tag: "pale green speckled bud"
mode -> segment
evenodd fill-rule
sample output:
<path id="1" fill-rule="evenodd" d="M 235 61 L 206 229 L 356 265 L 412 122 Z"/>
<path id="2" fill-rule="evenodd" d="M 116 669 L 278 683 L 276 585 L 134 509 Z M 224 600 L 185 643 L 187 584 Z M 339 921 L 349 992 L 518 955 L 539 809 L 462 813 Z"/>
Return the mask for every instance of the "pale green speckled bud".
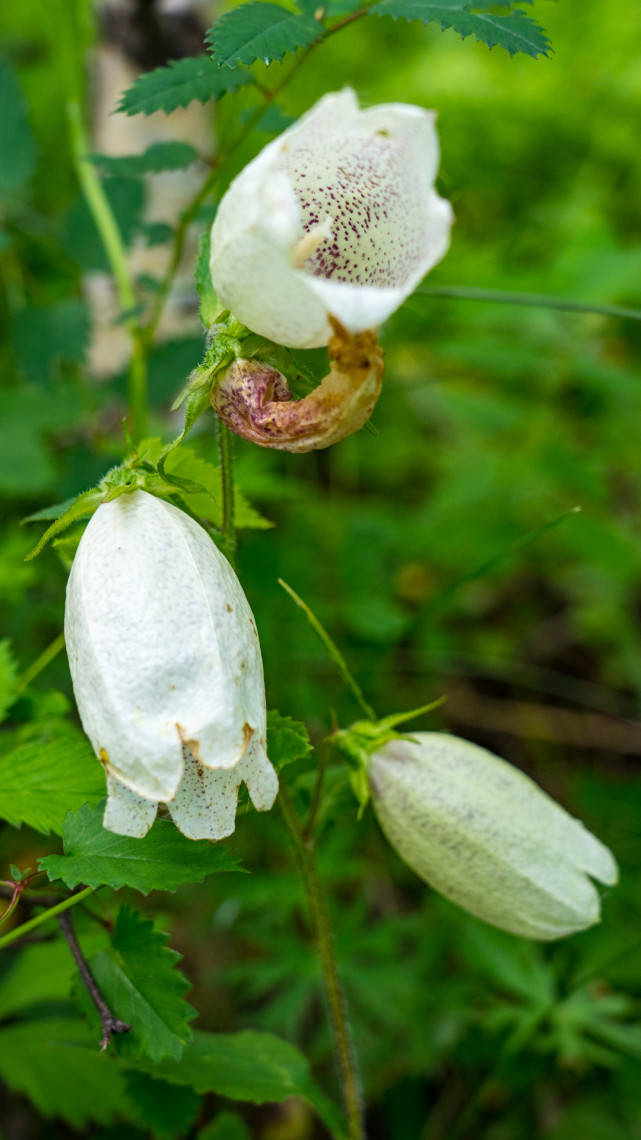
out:
<path id="1" fill-rule="evenodd" d="M 582 825 L 549 797 L 526 775 L 486 750 L 454 736 L 433 732 L 413 734 L 412 739 L 393 739 L 372 754 L 369 764 L 369 783 L 375 811 L 386 837 L 411 868 L 436 890 L 477 917 L 507 931 L 533 939 L 552 940 L 583 930 L 600 920 L 600 899 L 591 877 L 607 885 L 617 882 L 617 867 L 611 852 Z"/>

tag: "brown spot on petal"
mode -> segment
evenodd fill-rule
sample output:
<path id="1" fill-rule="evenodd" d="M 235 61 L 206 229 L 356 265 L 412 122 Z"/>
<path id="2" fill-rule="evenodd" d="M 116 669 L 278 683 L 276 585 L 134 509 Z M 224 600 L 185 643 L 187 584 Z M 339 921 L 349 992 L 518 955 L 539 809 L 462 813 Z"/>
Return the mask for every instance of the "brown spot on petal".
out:
<path id="1" fill-rule="evenodd" d="M 193 739 L 187 739 L 186 732 L 177 722 L 175 726 L 176 727 L 183 750 L 188 750 L 196 760 L 200 760 L 199 750 L 200 748 L 200 741 Z"/>

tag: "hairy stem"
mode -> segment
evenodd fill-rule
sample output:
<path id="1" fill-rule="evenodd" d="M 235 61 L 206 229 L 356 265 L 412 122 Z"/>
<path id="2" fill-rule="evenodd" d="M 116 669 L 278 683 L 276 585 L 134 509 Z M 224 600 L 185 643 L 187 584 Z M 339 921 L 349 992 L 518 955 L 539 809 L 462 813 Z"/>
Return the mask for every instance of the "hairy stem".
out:
<path id="1" fill-rule="evenodd" d="M 74 931 L 70 913 L 64 912 L 59 915 L 58 921 L 62 932 L 67 942 L 84 984 L 99 1014 L 102 1028 L 102 1037 L 100 1043 L 100 1047 L 103 1052 L 109 1046 L 112 1035 L 125 1033 L 131 1031 L 131 1026 L 113 1014 L 102 995 L 79 944 Z"/>
<path id="2" fill-rule="evenodd" d="M 0 950 L 16 941 L 48 921 L 56 917 L 65 911 L 81 902 L 93 893 L 93 888 L 86 887 L 54 906 L 42 912 L 26 922 L 15 928 L 0 938 Z"/>
<path id="3" fill-rule="evenodd" d="M 365 1134 L 361 1086 L 343 989 L 340 981 L 334 947 L 333 934 L 316 865 L 313 842 L 310 838 L 304 838 L 299 821 L 288 794 L 281 781 L 279 801 L 284 819 L 295 848 L 307 899 L 313 932 L 323 976 L 348 1125 L 348 1140 L 364 1140 Z"/>
<path id="4" fill-rule="evenodd" d="M 227 555 L 233 565 L 235 561 L 236 541 L 235 518 L 235 500 L 233 466 L 232 436 L 223 422 L 219 420 L 218 425 L 219 452 L 221 473 L 222 491 L 222 532 L 224 536 Z"/>
<path id="5" fill-rule="evenodd" d="M 72 157 L 81 189 L 105 250 L 115 280 L 121 309 L 126 313 L 136 307 L 136 297 L 128 264 L 126 248 L 116 219 L 100 178 L 89 158 L 90 150 L 84 124 L 81 95 L 82 61 L 79 57 L 79 42 L 77 0 L 63 6 L 67 22 L 66 52 L 63 60 L 68 86 L 67 117 Z M 128 409 L 131 435 L 136 442 L 147 433 L 147 368 L 145 346 L 138 322 L 132 315 L 125 323 L 132 339 L 132 355 L 128 379 Z"/>

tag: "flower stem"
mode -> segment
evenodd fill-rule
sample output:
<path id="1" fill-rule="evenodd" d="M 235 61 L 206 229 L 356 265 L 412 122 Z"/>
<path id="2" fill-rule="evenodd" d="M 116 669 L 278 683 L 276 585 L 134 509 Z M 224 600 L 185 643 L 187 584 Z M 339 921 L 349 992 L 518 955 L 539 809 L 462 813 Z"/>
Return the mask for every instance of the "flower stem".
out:
<path id="1" fill-rule="evenodd" d="M 93 893 L 93 888 L 87 887 L 72 895 L 56 905 L 44 911 L 17 927 L 0 938 L 0 949 L 10 945 L 41 925 L 81 902 Z"/>
<path id="2" fill-rule="evenodd" d="M 348 1140 L 364 1140 L 365 1136 L 361 1087 L 356 1056 L 353 1044 L 346 1003 L 338 971 L 331 926 L 316 865 L 313 841 L 309 838 L 304 838 L 299 821 L 288 794 L 281 781 L 279 801 L 284 819 L 295 848 L 307 899 L 313 931 L 323 976 L 348 1124 Z"/>
<path id="3" fill-rule="evenodd" d="M 108 1047 L 114 1034 L 121 1034 L 130 1032 L 131 1026 L 112 1013 L 97 984 L 75 934 L 70 913 L 65 912 L 60 914 L 58 919 L 61 930 L 70 950 L 84 984 L 99 1014 L 102 1028 L 101 1051 L 105 1051 Z"/>
<path id="4" fill-rule="evenodd" d="M 592 314 L 641 321 L 641 309 L 614 305 L 597 304 L 541 294 L 524 293 L 462 286 L 423 286 L 416 290 L 418 294 L 440 298 L 509 304 L 588 314 Z"/>
<path id="5" fill-rule="evenodd" d="M 69 94 L 66 107 L 72 157 L 81 189 L 105 250 L 116 284 L 120 305 L 125 314 L 136 307 L 136 297 L 130 273 L 125 245 L 116 219 L 102 183 L 89 157 L 90 150 L 83 119 L 80 76 L 82 71 L 82 62 L 78 57 L 78 45 L 81 41 L 78 31 L 77 0 L 65 6 L 68 19 L 66 53 L 63 63 L 66 73 Z M 128 408 L 130 432 L 135 442 L 144 437 L 147 430 L 147 369 L 145 347 L 140 327 L 135 317 L 130 316 L 125 323 L 132 339 L 132 353 L 128 381 Z"/>
<path id="6" fill-rule="evenodd" d="M 235 563 L 236 541 L 235 518 L 235 503 L 233 463 L 232 436 L 225 424 L 218 419 L 218 431 L 222 492 L 222 531 L 225 541 L 227 555 L 231 562 Z"/>
<path id="7" fill-rule="evenodd" d="M 22 674 L 18 679 L 12 693 L 12 699 L 15 700 L 48 665 L 58 654 L 65 647 L 64 634 L 61 632 L 43 651 L 33 663 Z"/>
<path id="8" fill-rule="evenodd" d="M 371 720 L 377 720 L 375 711 L 366 700 L 360 687 L 351 672 L 343 656 L 335 643 L 311 609 L 295 591 L 284 580 L 279 578 L 278 583 L 304 612 L 308 620 L 326 648 L 330 657 L 335 664 L 341 676 L 367 718 Z"/>

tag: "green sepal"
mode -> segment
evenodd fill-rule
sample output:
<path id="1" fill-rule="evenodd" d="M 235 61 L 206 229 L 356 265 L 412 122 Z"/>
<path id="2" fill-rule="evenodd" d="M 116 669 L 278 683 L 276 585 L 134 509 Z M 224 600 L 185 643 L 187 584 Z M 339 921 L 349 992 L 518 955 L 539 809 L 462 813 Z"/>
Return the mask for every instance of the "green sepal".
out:
<path id="1" fill-rule="evenodd" d="M 442 697 L 416 709 L 391 715 L 376 721 L 362 720 L 354 723 L 347 729 L 336 730 L 329 738 L 329 742 L 333 745 L 350 768 L 349 776 L 351 785 L 359 805 L 358 817 L 360 818 L 370 798 L 368 776 L 369 761 L 372 754 L 394 739 L 412 739 L 411 734 L 395 732 L 395 727 L 407 721 L 426 714 L 441 706 L 446 698 Z"/>

